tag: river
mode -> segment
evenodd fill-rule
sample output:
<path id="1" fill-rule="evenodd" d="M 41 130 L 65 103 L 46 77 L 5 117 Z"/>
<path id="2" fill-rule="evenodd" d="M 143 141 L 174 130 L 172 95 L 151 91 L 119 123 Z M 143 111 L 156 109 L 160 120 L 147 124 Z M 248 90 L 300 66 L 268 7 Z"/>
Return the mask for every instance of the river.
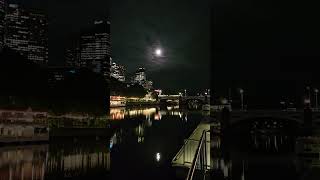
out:
<path id="1" fill-rule="evenodd" d="M 116 108 L 110 109 L 110 114 L 102 118 L 96 118 L 91 122 L 80 126 L 78 122 L 76 128 L 88 128 L 92 130 L 99 129 L 107 132 L 107 136 L 88 138 L 82 137 L 52 138 L 48 143 L 5 145 L 0 145 L 0 180 L 29 179 L 110 179 L 118 180 L 137 179 L 144 180 L 155 179 L 164 180 L 177 179 L 176 172 L 171 165 L 171 161 L 183 144 L 197 126 L 209 114 L 199 111 L 189 111 L 170 106 L 172 107 L 146 107 Z M 216 180 L 229 179 L 235 180 L 256 179 L 298 179 L 320 179 L 320 161 L 319 156 L 298 156 L 295 150 L 298 136 L 293 133 L 282 130 L 283 124 L 267 120 L 264 127 L 274 126 L 266 132 L 263 126 L 259 126 L 254 122 L 243 125 L 247 127 L 239 127 L 244 133 L 239 131 L 226 137 L 218 133 L 211 135 L 211 178 Z M 50 128 L 63 128 L 76 125 L 72 123 L 62 123 L 56 120 L 50 124 Z M 255 131 L 249 131 L 254 125 Z"/>

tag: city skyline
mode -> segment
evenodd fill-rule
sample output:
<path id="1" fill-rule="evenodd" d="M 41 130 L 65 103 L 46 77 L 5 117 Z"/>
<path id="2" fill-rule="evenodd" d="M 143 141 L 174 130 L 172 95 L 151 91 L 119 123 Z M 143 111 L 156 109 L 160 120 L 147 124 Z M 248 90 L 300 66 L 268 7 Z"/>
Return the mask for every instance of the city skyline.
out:
<path id="1" fill-rule="evenodd" d="M 120 14 L 125 10 L 128 5 L 133 5 L 128 1 L 124 1 L 120 3 L 117 1 L 101 1 L 97 0 L 93 3 L 82 1 L 76 3 L 68 2 L 42 2 L 35 0 L 33 1 L 7 1 L 11 3 L 18 2 L 23 6 L 32 9 L 40 9 L 47 12 L 49 25 L 49 65 L 58 66 L 64 65 L 68 59 L 65 52 L 76 43 L 75 41 L 81 34 L 86 29 L 92 28 L 92 22 L 105 19 L 110 17 L 111 29 L 112 57 L 125 66 L 131 72 L 142 66 L 148 69 L 150 77 L 154 80 L 159 87 L 176 89 L 192 89 L 196 87 L 203 89 L 209 88 L 210 80 L 210 63 L 209 22 L 209 7 L 202 13 L 202 7 L 207 7 L 208 1 L 203 1 L 203 4 L 196 6 L 196 2 L 192 1 L 179 8 L 182 14 L 174 19 L 167 19 L 166 27 L 159 25 L 153 28 L 153 23 L 160 20 L 166 16 L 162 14 L 161 9 L 166 9 L 165 4 L 170 2 L 161 3 L 159 7 L 154 6 L 151 8 L 156 8 L 155 15 L 150 11 L 142 11 L 132 18 L 142 22 L 134 25 L 131 17 Z M 146 2 L 132 7 L 134 12 L 147 5 L 151 4 Z M 154 52 L 157 48 L 161 48 L 163 56 L 159 57 L 153 56 Z M 199 24 L 187 24 L 190 18 L 195 22 L 199 21 Z M 173 25 L 175 31 L 168 31 L 168 28 Z M 136 44 L 136 47 L 131 47 L 127 45 L 131 43 Z M 191 14 L 189 10 L 195 8 L 196 11 Z M 197 33 L 197 28 L 205 33 Z M 170 14 L 174 13 L 174 9 L 170 9 Z M 185 25 L 187 28 L 181 29 L 181 25 Z M 178 22 L 181 22 L 180 26 L 174 25 Z M 186 82 L 191 78 L 192 84 Z M 122 53 L 123 49 L 128 53 Z M 151 18 L 144 18 L 149 15 Z M 124 30 L 132 31 L 127 33 Z M 89 9 L 95 9 L 94 12 Z M 179 4 L 172 4 L 176 6 Z M 179 37 L 178 39 L 172 37 Z"/>
<path id="2" fill-rule="evenodd" d="M 302 101 L 303 90 L 306 85 L 317 87 L 317 69 L 307 64 L 314 64 L 318 56 L 317 52 L 313 49 L 308 49 L 303 44 L 314 43 L 311 37 L 317 38 L 314 31 L 310 31 L 310 35 L 303 37 L 298 32 L 306 32 L 304 28 L 291 29 L 292 33 L 297 35 L 295 41 L 287 31 L 289 27 L 281 26 L 277 20 L 272 21 L 274 17 L 294 19 L 278 10 L 273 12 L 267 12 L 271 8 L 270 4 L 253 4 L 239 5 L 239 7 L 246 6 L 253 8 L 250 17 L 239 9 L 219 19 L 231 6 L 226 2 L 224 7 L 218 3 L 203 9 L 204 6 L 210 4 L 209 0 L 198 3 L 191 1 L 180 6 L 178 2 L 170 2 L 164 1 L 156 7 L 148 2 L 143 2 L 135 4 L 126 1 L 108 2 L 97 1 L 93 6 L 103 6 L 94 13 L 88 10 L 87 14 L 91 14 L 90 18 L 85 18 L 80 22 L 72 22 L 72 19 L 86 7 L 87 3 L 83 1 L 75 4 L 68 2 L 62 14 L 58 17 L 50 10 L 56 6 L 48 8 L 47 3 L 21 1 L 6 1 L 12 3 L 20 2 L 24 6 L 33 9 L 42 9 L 38 12 L 48 10 L 49 34 L 49 65 L 78 64 L 70 62 L 73 57 L 82 62 L 81 55 L 85 55 L 81 49 L 82 33 L 88 29 L 92 29 L 95 21 L 109 19 L 111 31 L 109 35 L 109 42 L 110 46 L 107 54 L 125 67 L 128 72 L 133 72 L 140 67 L 146 68 L 149 76 L 159 88 L 180 90 L 185 89 L 196 91 L 209 88 L 211 83 L 213 92 L 224 98 L 229 95 L 231 89 L 231 94 L 237 96 L 237 89 L 242 88 L 253 98 L 257 95 L 263 98 L 266 93 L 274 94 L 273 98 L 265 98 L 274 102 L 282 98 L 290 98 L 297 102 Z M 21 9 L 18 17 L 22 19 L 18 28 L 31 32 L 30 37 L 26 37 L 22 34 L 19 40 L 19 47 L 14 46 L 15 39 L 8 36 L 6 41 L 10 48 L 31 54 L 27 58 L 35 60 L 40 59 L 36 53 L 39 49 L 47 47 L 36 45 L 43 41 L 38 39 L 46 34 L 37 36 L 33 33 L 45 28 L 45 24 L 38 29 L 26 28 L 24 21 L 34 18 L 24 15 Z M 79 56 L 68 56 L 73 52 L 68 49 L 72 43 L 79 43 Z M 174 7 L 182 10 L 175 16 L 163 24 L 159 23 L 165 14 L 173 14 L 177 11 Z M 17 15 L 7 7 L 8 13 L 4 19 L 9 22 Z M 72 16 L 65 18 L 64 14 L 70 9 L 73 4 L 76 9 Z M 183 24 L 197 20 L 201 21 L 187 28 L 181 28 Z M 61 28 L 67 23 L 70 28 L 64 27 L 63 36 L 69 36 L 63 39 L 61 31 L 53 31 L 57 28 Z M 261 5 L 264 12 L 255 16 L 255 8 Z M 128 13 L 133 13 L 133 16 L 126 16 L 120 12 L 130 6 Z M 297 64 L 290 60 L 302 59 L 309 63 Z M 179 20 L 184 20 L 179 24 L 180 30 L 176 31 L 177 25 L 171 25 Z M 173 44 L 185 46 L 185 50 L 174 48 Z M 181 37 L 195 40 L 195 42 L 182 41 Z M 276 84 L 287 86 L 276 89 L 272 86 Z M 42 21 L 43 17 L 36 14 L 35 19 Z M 36 21 L 27 26 L 38 27 Z M 139 8 L 146 6 L 150 7 L 139 12 Z M 292 27 L 295 23 L 290 21 L 286 24 Z M 60 2 L 47 2 L 57 6 Z M 7 28 L 10 33 L 15 33 L 14 29 Z M 298 82 L 300 88 L 292 90 Z M 54 38 L 51 33 L 56 33 L 58 38 Z M 274 30 L 275 27 L 279 27 L 281 32 Z M 189 9 L 195 10 L 188 14 Z M 258 36 L 259 32 L 265 36 Z M 182 51 L 184 55 L 177 55 Z M 165 7 L 170 3 L 170 8 Z M 230 28 L 236 23 L 236 27 Z M 177 38 L 169 38 L 177 35 Z M 285 48 L 277 44 L 283 44 Z M 106 71 L 105 76 L 110 74 Z M 209 31 L 203 34 L 202 31 Z"/>
<path id="3" fill-rule="evenodd" d="M 314 180 L 320 178 L 320 109 L 319 104 L 320 68 L 317 64 L 320 60 L 320 29 L 317 24 L 320 14 L 317 6 L 308 2 L 287 2 L 276 0 L 243 0 L 239 1 L 211 0 L 0 0 L 0 180 L 26 179 L 89 180 L 111 179 L 120 180 L 136 179 L 143 180 L 257 180 Z"/>

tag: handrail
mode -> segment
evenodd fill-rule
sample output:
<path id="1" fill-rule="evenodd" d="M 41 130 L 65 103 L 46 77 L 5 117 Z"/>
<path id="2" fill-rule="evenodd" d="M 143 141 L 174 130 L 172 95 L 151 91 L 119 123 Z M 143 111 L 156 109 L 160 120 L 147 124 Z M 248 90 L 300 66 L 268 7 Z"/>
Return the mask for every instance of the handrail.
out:
<path id="1" fill-rule="evenodd" d="M 190 139 L 185 139 L 184 143 L 182 147 L 179 151 L 175 156 L 173 159 L 174 160 L 176 160 L 181 157 L 183 151 L 184 151 L 187 144 L 189 140 L 192 140 Z M 198 128 L 196 128 L 191 134 L 191 136 L 196 132 Z"/>
<path id="2" fill-rule="evenodd" d="M 173 159 L 173 161 L 174 161 L 181 157 L 182 155 L 182 150 L 183 152 L 185 148 L 189 140 L 190 139 L 186 139 L 184 142 L 184 143 L 182 147 L 178 152 Z"/>
<path id="3" fill-rule="evenodd" d="M 205 142 L 204 147 L 206 151 L 206 132 L 208 131 L 204 130 L 201 137 L 199 144 L 196 151 L 195 156 L 192 163 L 191 167 L 188 172 L 188 174 L 186 180 L 192 180 L 194 175 L 194 172 L 196 168 L 197 163 L 201 153 L 201 151 L 203 147 L 203 142 Z M 202 166 L 201 168 L 203 168 Z"/>

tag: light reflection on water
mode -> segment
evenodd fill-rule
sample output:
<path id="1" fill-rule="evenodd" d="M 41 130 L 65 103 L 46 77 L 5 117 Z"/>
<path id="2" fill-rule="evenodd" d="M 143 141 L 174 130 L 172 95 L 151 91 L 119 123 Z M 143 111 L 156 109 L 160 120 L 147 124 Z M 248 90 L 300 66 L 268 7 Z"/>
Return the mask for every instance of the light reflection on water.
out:
<path id="1" fill-rule="evenodd" d="M 111 127 L 114 131 L 110 137 L 96 142 L 83 142 L 85 141 L 52 143 L 44 145 L 0 147 L 0 180 L 23 179 L 65 179 L 70 178 L 83 179 L 103 177 L 103 179 L 169 179 L 175 177 L 167 171 L 172 157 L 177 153 L 182 142 L 195 127 L 202 116 L 195 116 L 176 107 L 163 108 L 155 107 L 148 108 L 110 108 Z M 276 179 L 316 179 L 317 175 L 308 175 L 308 172 L 319 171 L 320 165 L 319 157 L 305 157 L 297 156 L 295 150 L 296 137 L 286 134 L 276 133 L 275 130 L 283 128 L 283 124 L 272 121 L 264 122 L 260 124 L 254 123 L 249 126 L 255 130 L 245 136 L 237 135 L 227 138 L 218 133 L 211 138 L 212 156 L 212 166 L 214 179 L 266 179 L 265 177 Z M 126 174 L 122 172 L 132 170 L 135 174 Z"/>
<path id="2" fill-rule="evenodd" d="M 112 132 L 108 138 L 101 138 L 91 141 L 83 140 L 76 138 L 69 140 L 50 141 L 50 144 L 34 145 L 12 146 L 0 146 L 0 180 L 23 179 L 65 179 L 72 178 L 81 179 L 86 179 L 90 178 L 95 179 L 118 179 L 139 178 L 141 173 L 140 169 L 149 169 L 149 171 L 144 171 L 141 179 L 151 179 L 146 177 L 151 177 L 156 176 L 152 179 L 167 179 L 174 178 L 171 173 L 170 166 L 171 159 L 175 154 L 183 141 L 194 129 L 201 119 L 202 114 L 197 112 L 195 116 L 186 111 L 182 111 L 177 107 L 164 108 L 154 107 L 148 108 L 116 108 L 110 109 L 110 113 L 111 121 L 105 121 L 106 118 L 98 118 L 93 121 L 91 120 L 81 119 L 81 127 L 79 121 L 64 117 L 59 119 L 55 116 L 54 122 L 55 128 L 67 127 L 69 128 L 76 124 L 78 129 L 84 127 L 93 122 L 101 127 L 107 122 L 106 131 Z M 123 171 L 137 170 L 135 174 L 124 174 Z M 103 123 L 98 122 L 101 119 Z M 18 122 L 16 125 L 20 126 Z"/>
<path id="3" fill-rule="evenodd" d="M 0 150 L 0 179 L 6 180 L 19 179 L 46 179 L 46 177 L 58 177 L 62 178 L 67 177 L 80 177 L 84 174 L 88 174 L 92 171 L 103 168 L 105 170 L 110 170 L 110 153 L 108 149 L 101 145 L 92 144 L 91 148 L 78 146 L 71 148 L 66 145 L 62 146 L 56 145 L 33 145 L 23 146 L 1 147 Z"/>
<path id="4" fill-rule="evenodd" d="M 295 135 L 270 131 L 270 128 L 266 125 L 267 129 L 252 133 L 246 134 L 231 134 L 231 137 L 217 133 L 211 137 L 212 157 L 211 162 L 213 171 L 212 173 L 213 179 L 242 179 L 295 179 L 319 179 L 320 161 L 319 155 L 320 151 L 320 141 L 313 141 L 314 152 L 318 152 L 318 155 L 299 155 L 300 150 L 298 149 L 299 145 L 303 147 L 307 146 L 310 147 L 310 144 L 306 141 L 300 141 L 301 144 L 297 143 L 299 138 Z M 314 137 L 310 137 L 311 139 L 316 137 L 316 134 Z"/>
<path id="5" fill-rule="evenodd" d="M 27 147 L 23 146 L 17 147 L 0 147 L 0 179 L 6 179 L 10 180 L 15 179 L 44 179 L 45 171 L 45 167 L 47 159 L 48 145 L 40 145 L 38 146 L 31 146 Z"/>
<path id="6" fill-rule="evenodd" d="M 156 107 L 136 108 L 124 108 L 126 107 L 112 108 L 110 110 L 110 118 L 113 120 L 122 120 L 126 118 L 134 117 L 139 116 L 145 116 L 146 119 L 161 120 L 162 116 L 167 116 L 165 115 L 172 116 L 179 116 L 180 118 L 188 116 L 187 115 L 187 113 L 183 112 L 179 109 L 179 106 L 169 106 L 164 109 L 161 109 L 160 107 Z"/>

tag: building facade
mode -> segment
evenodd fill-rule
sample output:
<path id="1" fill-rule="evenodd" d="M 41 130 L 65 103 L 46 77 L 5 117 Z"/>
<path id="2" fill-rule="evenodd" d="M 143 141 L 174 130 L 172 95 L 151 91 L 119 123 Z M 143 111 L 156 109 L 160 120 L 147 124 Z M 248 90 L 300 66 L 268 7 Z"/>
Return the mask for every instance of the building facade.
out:
<path id="1" fill-rule="evenodd" d="M 85 67 L 90 69 L 95 72 L 103 75 L 108 82 L 110 78 L 110 71 L 111 49 L 110 26 L 110 22 L 106 20 L 99 21 L 94 21 L 94 28 L 86 32 L 81 35 L 80 44 L 80 67 Z"/>
<path id="2" fill-rule="evenodd" d="M 132 76 L 131 84 L 138 84 L 145 88 L 146 90 L 150 90 L 153 89 L 153 83 L 152 81 L 147 79 L 146 75 L 146 71 L 145 68 L 140 67 L 135 73 L 133 77 Z"/>
<path id="3" fill-rule="evenodd" d="M 5 16 L 5 4 L 4 0 L 0 0 L 0 53 L 4 45 L 4 36 L 5 20 L 4 22 Z"/>
<path id="4" fill-rule="evenodd" d="M 143 82 L 146 81 L 146 73 L 144 68 L 139 68 L 136 72 L 133 79 L 133 83 L 136 83 L 142 85 Z"/>
<path id="5" fill-rule="evenodd" d="M 66 66 L 71 67 L 79 68 L 80 66 L 80 49 L 77 45 L 77 47 L 70 48 L 65 51 L 65 56 Z"/>
<path id="6" fill-rule="evenodd" d="M 126 78 L 125 80 L 125 67 L 121 65 L 116 64 L 118 63 L 113 62 L 111 66 L 111 77 L 112 77 L 122 82 L 125 82 Z"/>
<path id="7" fill-rule="evenodd" d="M 29 15 L 30 19 L 29 20 L 29 36 L 28 51 L 29 51 L 28 55 L 28 59 L 39 64 L 47 64 L 48 60 L 48 24 L 46 16 L 43 14 L 35 12 L 31 12 Z"/>
<path id="8" fill-rule="evenodd" d="M 6 46 L 18 52 L 23 56 L 32 61 L 39 64 L 46 64 L 48 61 L 48 27 L 47 18 L 44 14 L 30 10 L 23 9 L 17 4 L 9 4 L 6 11 L 5 20 L 5 38 L 4 42 Z"/>
<path id="9" fill-rule="evenodd" d="M 142 85 L 145 89 L 149 90 L 153 89 L 153 82 L 149 80 L 147 80 L 143 82 Z"/>
<path id="10" fill-rule="evenodd" d="M 5 38 L 5 45 L 10 48 L 17 51 L 18 52 L 23 56 L 28 57 L 28 47 L 29 29 L 28 25 L 29 19 L 29 17 L 27 13 L 24 9 L 18 8 L 20 7 L 16 4 L 9 4 L 7 8 L 7 12 L 5 18 L 6 27 Z"/>

